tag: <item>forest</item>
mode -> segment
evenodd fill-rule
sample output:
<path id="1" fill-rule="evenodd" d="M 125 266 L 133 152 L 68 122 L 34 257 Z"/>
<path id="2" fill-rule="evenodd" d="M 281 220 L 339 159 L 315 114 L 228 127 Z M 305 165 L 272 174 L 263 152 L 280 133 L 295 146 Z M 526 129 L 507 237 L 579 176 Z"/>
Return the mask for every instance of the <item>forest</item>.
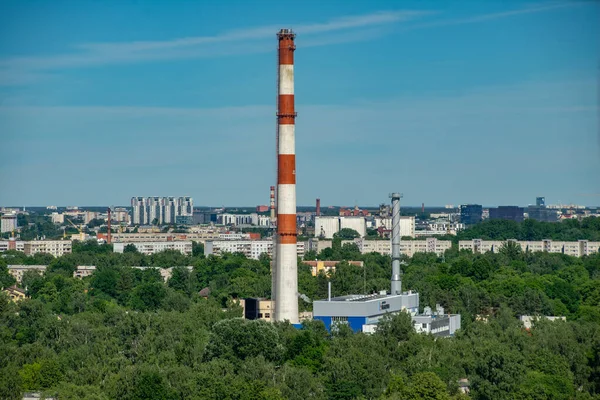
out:
<path id="1" fill-rule="evenodd" d="M 64 399 L 518 399 L 600 399 L 600 254 L 578 258 L 557 254 L 523 252 L 510 242 L 497 254 L 473 254 L 452 248 L 441 257 L 431 254 L 417 254 L 403 263 L 403 287 L 420 292 L 421 308 L 441 303 L 448 312 L 462 314 L 462 327 L 452 339 L 414 333 L 409 315 L 403 313 L 385 319 L 374 335 L 356 334 L 343 325 L 329 333 L 319 321 L 305 321 L 301 330 L 286 324 L 244 320 L 235 299 L 270 296 L 270 259 L 250 260 L 239 254 L 204 257 L 201 244 L 197 244 L 191 257 L 169 251 L 147 256 L 128 248 L 124 254 L 113 253 L 109 245 L 75 242 L 72 253 L 56 259 L 46 255 L 27 256 L 11 250 L 0 256 L 0 284 L 5 287 L 15 284 L 6 267 L 10 264 L 46 264 L 46 275 L 26 272 L 22 284 L 30 298 L 13 304 L 4 294 L 0 299 L 0 399 L 19 399 L 23 391 L 38 391 Z M 308 265 L 299 264 L 299 291 L 311 299 L 326 299 L 327 283 L 331 281 L 334 295 L 370 292 L 389 288 L 391 258 L 374 253 L 362 255 L 354 244 L 341 245 L 340 239 L 316 257 L 341 261 L 333 274 L 312 276 Z M 519 323 L 518 315 L 566 315 L 567 321 L 539 321 L 528 331 Z M 96 265 L 94 275 L 81 279 L 72 278 L 76 265 Z M 135 269 L 131 266 L 175 267 L 166 285 L 157 269 Z M 364 268 L 352 266 L 342 260 L 363 260 Z M 459 390 L 459 381 L 468 382 L 468 395 Z M 299 298 L 302 310 L 311 310 L 311 304 Z M 198 294 L 204 288 L 211 289 L 208 297 Z"/>

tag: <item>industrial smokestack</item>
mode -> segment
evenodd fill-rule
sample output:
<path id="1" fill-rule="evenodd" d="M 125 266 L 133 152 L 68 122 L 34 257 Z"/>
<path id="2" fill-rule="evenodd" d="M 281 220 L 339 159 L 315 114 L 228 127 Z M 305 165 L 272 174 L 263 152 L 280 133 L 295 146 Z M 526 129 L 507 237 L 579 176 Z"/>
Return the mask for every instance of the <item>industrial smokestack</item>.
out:
<path id="1" fill-rule="evenodd" d="M 294 68 L 295 34 L 289 29 L 281 29 L 277 35 L 279 44 L 278 51 L 278 102 L 277 107 L 278 129 L 277 206 L 277 232 L 275 284 L 274 292 L 276 299 L 274 321 L 283 321 L 287 320 L 292 323 L 298 323 L 298 301 L 297 297 L 298 289 L 297 262 L 296 195 L 295 124 L 296 114 L 294 104 Z"/>
<path id="2" fill-rule="evenodd" d="M 107 243 L 110 244 L 111 244 L 111 208 L 108 208 L 107 211 L 107 220 L 108 218 L 107 227 Z"/>
<path id="3" fill-rule="evenodd" d="M 275 219 L 275 188 L 276 187 L 272 186 L 270 188 L 270 219 L 272 224 L 274 223 Z"/>
<path id="4" fill-rule="evenodd" d="M 398 193 L 392 193 L 390 197 L 392 198 L 392 267 L 391 290 L 391 295 L 401 294 L 402 290 L 400 264 L 400 199 L 402 195 Z"/>
<path id="5" fill-rule="evenodd" d="M 424 203 L 422 203 L 421 212 L 424 213 L 425 211 L 425 207 Z"/>
<path id="6" fill-rule="evenodd" d="M 320 205 L 320 198 L 317 198 L 316 201 L 316 211 L 315 215 L 318 216 L 322 215 L 321 214 Z"/>

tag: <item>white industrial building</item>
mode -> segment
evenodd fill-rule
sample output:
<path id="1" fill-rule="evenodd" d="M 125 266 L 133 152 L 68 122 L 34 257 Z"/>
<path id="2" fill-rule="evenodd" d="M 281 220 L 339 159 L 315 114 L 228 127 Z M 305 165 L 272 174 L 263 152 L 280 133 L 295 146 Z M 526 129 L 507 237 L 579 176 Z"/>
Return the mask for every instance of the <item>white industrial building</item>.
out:
<path id="1" fill-rule="evenodd" d="M 536 241 L 498 240 L 488 240 L 474 239 L 472 240 L 459 241 L 459 250 L 469 250 L 475 253 L 484 253 L 488 252 L 497 253 L 509 241 L 514 243 L 520 247 L 522 251 L 538 252 L 538 251 L 564 254 L 577 257 L 594 254 L 600 252 L 600 242 L 591 242 L 586 240 L 572 241 L 556 241 L 548 240 Z"/>
<path id="2" fill-rule="evenodd" d="M 147 255 L 151 255 L 166 250 L 175 250 L 187 255 L 192 255 L 192 241 L 164 241 L 162 242 L 137 242 L 125 243 L 121 242 L 117 243 L 113 243 L 113 251 L 117 253 L 123 253 L 125 248 L 129 244 L 134 245 L 139 252 Z"/>
<path id="3" fill-rule="evenodd" d="M 204 248 L 204 253 L 206 256 L 211 255 L 216 255 L 218 256 L 224 253 L 243 253 L 248 258 L 255 259 L 259 259 L 261 255 L 265 253 L 270 257 L 272 257 L 273 249 L 273 240 L 216 240 L 214 241 L 206 241 Z M 305 242 L 297 242 L 297 253 L 298 257 L 303 257 L 305 253 Z"/>
<path id="4" fill-rule="evenodd" d="M 366 236 L 366 220 L 364 217 L 356 216 L 315 216 L 315 237 L 319 238 L 330 239 L 342 229 L 353 229 L 362 237 Z"/>
<path id="5" fill-rule="evenodd" d="M 366 221 L 364 217 L 354 216 L 339 216 L 340 224 L 340 229 L 352 229 L 359 233 L 359 237 L 366 237 Z"/>
<path id="6" fill-rule="evenodd" d="M 340 228 L 340 217 L 336 216 L 315 216 L 315 237 L 327 239 L 332 239 L 334 234 L 339 232 Z"/>
<path id="7" fill-rule="evenodd" d="M 415 228 L 416 224 L 415 220 L 415 216 L 400 216 L 400 233 L 401 237 L 415 237 Z M 377 229 L 381 227 L 387 231 L 391 231 L 392 227 L 392 218 L 388 217 L 378 217 L 376 216 L 368 221 L 367 226 L 372 229 Z"/>

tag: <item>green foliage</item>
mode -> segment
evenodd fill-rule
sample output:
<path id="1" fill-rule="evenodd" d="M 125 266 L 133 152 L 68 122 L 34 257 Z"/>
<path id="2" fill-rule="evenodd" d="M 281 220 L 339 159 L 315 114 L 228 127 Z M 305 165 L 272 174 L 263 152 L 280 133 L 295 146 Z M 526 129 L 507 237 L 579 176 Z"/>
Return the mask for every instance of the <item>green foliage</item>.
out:
<path id="1" fill-rule="evenodd" d="M 6 264 L 49 264 L 47 274 L 25 273 L 22 284 L 32 298 L 14 304 L 2 295 L 0 301 L 0 398 L 16 399 L 23 390 L 40 390 L 63 399 L 292 399 L 459 399 L 458 380 L 469 379 L 472 399 L 590 399 L 600 394 L 600 255 L 577 258 L 556 254 L 524 252 L 508 243 L 498 254 L 476 255 L 453 248 L 443 258 L 430 254 L 416 254 L 403 265 L 403 288 L 419 291 L 421 306 L 443 305 L 447 311 L 463 313 L 462 328 L 454 338 L 439 339 L 415 333 L 409 314 L 385 315 L 374 335 L 355 334 L 344 324 L 329 334 L 320 321 L 305 322 L 300 330 L 288 325 L 243 320 L 235 297 L 270 297 L 270 259 L 250 260 L 239 254 L 206 257 L 198 250 L 190 257 L 171 251 L 149 256 L 137 252 L 113 253 L 110 246 L 75 242 L 73 254 L 56 259 L 43 255 L 28 257 L 12 250 L 0 258 L 0 279 L 7 279 Z M 354 243 L 344 244 L 336 237 L 333 248 L 318 254 L 317 258 L 341 261 L 334 272 L 313 277 L 308 265 L 298 264 L 299 291 L 312 299 L 325 299 L 330 281 L 335 295 L 388 290 L 391 271 L 391 257 L 374 254 L 360 254 Z M 567 321 L 538 320 L 528 332 L 521 326 L 516 315 L 566 315 Z M 96 271 L 90 278 L 78 279 L 71 277 L 76 265 L 96 265 Z M 170 280 L 164 283 L 159 269 L 173 267 Z M 209 287 L 208 300 L 197 295 L 199 290 Z M 364 267 L 350 266 L 345 260 L 363 261 Z M 594 223 L 581 222 L 580 230 L 590 230 Z M 130 266 L 153 267 L 141 271 Z M 301 309 L 312 305 L 301 300 Z"/>
<path id="2" fill-rule="evenodd" d="M 334 238 L 338 238 L 344 240 L 349 240 L 357 238 L 361 237 L 360 236 L 360 235 L 357 231 L 350 228 L 343 228 L 338 232 L 334 234 Z"/>

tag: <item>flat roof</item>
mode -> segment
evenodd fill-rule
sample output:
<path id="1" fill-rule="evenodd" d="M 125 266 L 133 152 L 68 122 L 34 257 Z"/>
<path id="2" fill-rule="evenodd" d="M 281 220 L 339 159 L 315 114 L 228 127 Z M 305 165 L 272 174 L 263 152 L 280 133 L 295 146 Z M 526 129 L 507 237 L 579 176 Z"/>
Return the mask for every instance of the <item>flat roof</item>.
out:
<path id="1" fill-rule="evenodd" d="M 404 292 L 400 295 L 382 294 L 370 294 L 366 295 L 362 294 L 354 294 L 342 296 L 334 297 L 331 298 L 331 302 L 365 302 L 377 300 L 387 298 L 393 298 L 405 296 L 410 295 L 417 295 L 417 292 L 408 291 L 410 292 Z M 328 299 L 324 299 L 322 300 L 316 300 L 319 301 L 328 302 Z"/>

